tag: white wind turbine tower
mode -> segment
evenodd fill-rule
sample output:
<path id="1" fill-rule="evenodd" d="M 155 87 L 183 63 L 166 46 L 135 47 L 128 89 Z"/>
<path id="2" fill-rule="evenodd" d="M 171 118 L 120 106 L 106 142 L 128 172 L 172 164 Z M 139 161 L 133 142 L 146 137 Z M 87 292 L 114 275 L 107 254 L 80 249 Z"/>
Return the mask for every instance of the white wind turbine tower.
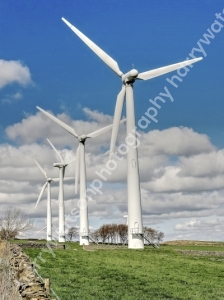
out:
<path id="1" fill-rule="evenodd" d="M 61 156 L 49 139 L 47 139 L 47 140 L 53 149 L 60 160 L 60 162 L 52 164 L 54 165 L 52 166 L 59 168 L 59 195 L 58 199 L 59 213 L 59 242 L 65 242 L 65 218 L 64 199 L 64 192 L 63 181 L 66 180 L 74 179 L 74 177 L 70 177 L 64 178 L 65 170 L 65 169 L 68 165 L 69 164 L 73 162 L 65 163 L 63 160 Z"/>
<path id="2" fill-rule="evenodd" d="M 40 193 L 37 201 L 35 207 L 36 208 L 47 186 L 47 226 L 41 230 L 47 228 L 47 241 L 51 241 L 52 239 L 52 222 L 51 203 L 51 186 L 50 186 L 52 181 L 58 181 L 58 178 L 50 178 L 48 177 L 46 172 L 36 160 L 34 157 L 32 157 L 37 166 L 46 179 L 46 183 L 43 186 Z"/>
<path id="3" fill-rule="evenodd" d="M 122 88 L 119 94 L 118 94 L 115 108 L 113 126 L 110 149 L 110 155 L 113 155 L 116 142 L 118 129 L 125 97 L 126 95 L 126 107 L 127 129 L 127 135 L 132 134 L 136 135 L 133 89 L 133 84 L 136 79 L 147 80 L 190 65 L 202 59 L 203 58 L 198 58 L 174 64 L 164 67 L 140 73 L 135 68 L 124 74 L 119 68 L 117 62 L 113 59 L 93 42 L 75 27 L 66 20 L 67 19 L 61 18 L 91 50 L 122 79 Z M 137 148 L 135 144 L 133 147 L 130 147 L 127 155 L 128 170 L 127 175 L 128 203 L 128 247 L 138 249 L 144 248 L 142 225 L 141 198 L 140 191 L 139 169 Z"/>
<path id="4" fill-rule="evenodd" d="M 86 195 L 86 174 L 85 151 L 85 145 L 86 139 L 90 138 L 94 138 L 106 132 L 113 128 L 113 124 L 100 129 L 91 133 L 87 134 L 83 134 L 79 137 L 74 129 L 57 118 L 44 110 L 37 106 L 37 108 L 72 135 L 79 140 L 79 145 L 76 151 L 76 160 L 75 183 L 75 192 L 77 195 L 79 177 L 80 179 L 80 245 L 89 245 L 89 234 L 88 211 L 88 203 Z M 118 123 L 123 123 L 127 119 L 123 119 Z"/>

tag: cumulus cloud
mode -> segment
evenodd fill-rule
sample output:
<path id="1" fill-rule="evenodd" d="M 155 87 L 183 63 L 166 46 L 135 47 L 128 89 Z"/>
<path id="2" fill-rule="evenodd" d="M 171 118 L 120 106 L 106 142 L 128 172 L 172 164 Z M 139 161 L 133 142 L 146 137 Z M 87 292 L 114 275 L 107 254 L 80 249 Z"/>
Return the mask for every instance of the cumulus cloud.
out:
<path id="1" fill-rule="evenodd" d="M 219 175 L 223 175 L 224 173 L 224 150 L 222 149 L 223 150 L 214 151 L 210 153 L 201 153 L 197 155 L 190 157 L 181 157 L 180 160 L 181 169 L 179 173 L 179 176 L 183 176 L 184 177 L 188 176 L 197 177 L 206 177 L 211 178 Z"/>
<path id="2" fill-rule="evenodd" d="M 193 239 L 208 240 L 212 241 L 221 240 L 224 233 L 224 219 L 211 216 L 212 217 L 197 219 L 199 218 L 191 219 L 190 219 L 185 222 L 181 223 L 177 223 L 174 227 L 174 229 L 176 233 L 176 237 L 179 238 L 183 238 Z"/>
<path id="3" fill-rule="evenodd" d="M 198 193 L 185 193 L 181 192 L 175 193 L 160 193 L 156 194 L 151 191 L 142 188 L 142 196 L 143 210 L 145 215 L 148 215 L 152 218 L 162 218 L 166 219 L 181 218 L 196 217 L 203 216 L 207 216 L 212 213 L 213 214 L 218 214 L 219 210 L 223 208 L 223 194 L 219 192 L 215 191 L 209 192 L 205 191 Z"/>
<path id="4" fill-rule="evenodd" d="M 152 155 L 155 156 L 170 156 L 168 155 L 184 156 L 188 157 L 202 153 L 209 153 L 215 150 L 215 148 L 211 143 L 208 136 L 203 134 L 198 133 L 189 128 L 183 127 L 175 127 L 163 130 L 154 130 L 147 133 L 141 132 L 139 152 L 140 157 Z M 72 147 L 77 140 L 46 116 L 38 111 L 36 115 L 27 116 L 22 121 L 7 128 L 6 133 L 9 139 L 22 143 L 30 143 L 38 141 L 43 141 L 47 137 L 51 138 L 54 143 L 59 146 L 68 145 Z M 67 115 L 64 113 L 55 116 L 76 130 L 79 135 L 92 132 L 112 123 L 112 116 L 106 115 L 97 111 L 92 111 L 85 107 L 83 110 L 88 119 L 87 121 L 79 120 L 73 120 Z M 98 151 L 103 146 L 109 147 L 110 139 L 110 132 L 109 132 L 99 136 L 95 139 L 86 142 L 87 150 Z M 118 142 L 123 143 L 125 139 L 125 124 L 121 124 L 119 132 Z M 88 147 L 91 142 L 92 146 Z"/>
<path id="5" fill-rule="evenodd" d="M 220 189 L 224 188 L 224 175 L 219 175 L 213 178 L 207 177 L 202 177 L 204 178 L 198 177 L 198 178 L 191 176 L 178 176 L 181 171 L 181 167 L 169 166 L 164 169 L 164 172 L 162 176 L 146 184 L 143 184 L 144 187 L 146 187 L 155 192 L 177 192 L 181 191 L 190 192 L 199 192 L 205 190 L 209 190 Z"/>
<path id="6" fill-rule="evenodd" d="M 6 134 L 10 140 L 17 141 L 15 142 L 30 144 L 34 142 L 46 142 L 46 138 L 48 138 L 59 147 L 69 146 L 70 147 L 78 146 L 78 142 L 76 138 L 71 135 L 49 118 L 42 113 L 37 111 L 36 115 L 28 115 L 20 122 L 6 128 Z M 112 122 L 112 116 L 103 115 L 105 114 L 94 111 L 92 115 L 90 109 L 84 109 L 88 119 L 91 114 L 91 120 L 84 121 L 82 120 L 73 120 L 67 115 L 65 113 L 59 114 L 56 117 L 73 128 L 74 128 L 78 135 L 90 133 L 111 124 Z M 93 153 L 100 153 L 103 147 L 109 148 L 111 131 L 109 131 L 93 139 L 88 139 L 86 142 L 86 151 Z M 124 140 L 125 130 L 125 125 L 121 123 L 119 133 L 121 134 L 119 138 Z"/>
<path id="7" fill-rule="evenodd" d="M 201 224 L 199 231 L 184 229 L 190 226 L 187 222 L 193 219 L 206 223 L 213 214 L 215 220 L 220 219 L 224 212 L 223 198 L 224 194 L 224 178 L 223 149 L 217 150 L 206 135 L 197 133 L 192 129 L 184 127 L 175 127 L 159 131 L 140 132 L 139 158 L 143 217 L 144 221 L 154 226 L 163 226 L 164 222 L 182 224 L 168 230 L 169 226 L 165 227 L 165 233 L 170 237 L 189 238 L 196 235 L 203 236 L 203 228 L 208 228 Z M 14 141 L 15 145 L 4 144 L 0 145 L 0 203 L 3 211 L 8 204 L 20 204 L 29 215 L 36 218 L 39 227 L 44 225 L 46 214 L 46 191 L 36 210 L 34 210 L 35 203 L 45 180 L 43 175 L 32 160 L 31 156 L 35 157 L 45 170 L 49 177 L 58 177 L 58 170 L 51 165 L 58 159 L 49 145 L 46 141 L 47 137 L 53 142 L 65 161 L 70 161 L 74 159 L 78 141 L 43 114 L 38 112 L 34 115 L 26 115 L 21 122 L 8 127 L 6 131 L 8 138 Z M 92 153 L 86 156 L 88 187 L 95 178 L 102 181 L 101 193 L 94 195 L 89 203 L 90 226 L 104 222 L 121 222 L 123 215 L 127 213 L 127 158 L 119 153 L 120 159 L 116 159 L 117 167 L 109 174 L 106 170 L 108 162 L 108 153 L 106 153 L 110 143 L 110 132 L 106 134 L 86 141 L 86 153 Z M 65 112 L 56 116 L 75 129 L 78 134 L 91 132 L 112 123 L 112 116 L 106 115 L 100 112 L 83 108 L 87 120 L 72 120 Z M 77 208 L 78 195 L 74 195 L 74 181 L 65 183 L 65 209 L 67 215 L 73 208 Z M 57 201 L 58 195 L 58 183 L 52 183 L 53 214 L 57 223 L 58 213 Z M 125 143 L 125 123 L 119 130 L 119 143 Z M 74 176 L 75 170 L 75 163 L 66 168 L 66 176 Z M 216 239 L 220 238 L 217 232 Z"/>
<path id="8" fill-rule="evenodd" d="M 7 144 L 0 145 L 0 160 L 1 164 L 0 171 L 0 180 L 8 180 L 23 181 L 36 182 L 43 179 L 43 175 L 39 170 L 31 157 L 34 157 L 44 169 L 49 177 L 57 177 L 58 175 L 57 169 L 53 167 L 53 163 L 59 160 L 55 155 L 55 154 L 50 146 L 34 144 L 21 146 L 17 148 Z M 74 152 L 71 150 L 65 149 L 59 152 L 66 163 L 67 162 L 72 162 L 75 158 Z M 74 163 L 66 167 L 66 176 L 74 176 Z"/>
<path id="9" fill-rule="evenodd" d="M 24 86 L 30 83 L 31 83 L 31 76 L 30 71 L 28 67 L 23 65 L 20 61 L 16 61 L 10 60 L 12 61 L 8 61 L 1 59 L 0 60 L 0 89 L 4 88 L 5 86 L 13 83 L 17 83 L 22 85 Z"/>
<path id="10" fill-rule="evenodd" d="M 160 130 L 154 130 L 147 133 L 143 133 L 141 139 L 141 151 L 153 155 L 158 154 L 182 156 L 190 156 L 202 153 L 208 153 L 215 150 L 215 147 L 211 143 L 208 136 L 204 134 L 200 134 L 194 131 L 190 128 L 184 127 L 174 127 L 167 129 L 159 131 Z"/>
<path id="11" fill-rule="evenodd" d="M 218 225 L 223 225 L 224 227 L 224 223 L 222 222 L 217 218 L 213 219 L 209 219 L 205 220 L 193 219 L 189 221 L 184 223 L 185 224 L 176 224 L 175 226 L 175 230 L 178 231 L 185 231 L 198 229 L 208 227 L 215 227 Z"/>
<path id="12" fill-rule="evenodd" d="M 88 108 L 84 108 L 83 110 L 85 114 L 88 118 L 90 120 L 97 121 L 98 123 L 105 124 L 111 124 L 113 123 L 113 119 L 112 116 L 103 114 L 96 110 L 93 110 L 93 111 Z"/>

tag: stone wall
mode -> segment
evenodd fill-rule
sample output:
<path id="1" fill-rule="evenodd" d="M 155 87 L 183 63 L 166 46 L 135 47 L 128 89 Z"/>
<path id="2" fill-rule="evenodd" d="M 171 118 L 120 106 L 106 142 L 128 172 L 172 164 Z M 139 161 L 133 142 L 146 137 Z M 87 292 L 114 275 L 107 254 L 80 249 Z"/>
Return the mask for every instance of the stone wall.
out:
<path id="1" fill-rule="evenodd" d="M 224 252 L 222 251 L 207 251 L 191 250 L 187 250 L 175 249 L 176 251 L 186 255 L 203 256 L 213 256 L 222 257 L 224 256 Z"/>
<path id="2" fill-rule="evenodd" d="M 5 248 L 5 244 L 0 242 L 0 299 L 3 300 L 16 300 L 21 299 L 20 295 L 19 295 L 18 291 L 12 282 L 11 283 L 9 279 L 10 275 L 10 270 L 8 260 L 8 254 Z"/>
<path id="3" fill-rule="evenodd" d="M 127 249 L 127 246 L 125 245 L 113 245 L 101 244 L 97 244 L 99 245 L 95 244 L 85 245 L 83 243 L 83 250 L 89 251 L 102 250 L 118 250 Z"/>
<path id="4" fill-rule="evenodd" d="M 38 249 L 47 248 L 50 246 L 53 249 L 65 249 L 65 245 L 64 244 L 50 243 L 52 242 L 47 243 L 49 244 L 43 243 L 27 242 L 29 243 L 17 243 L 15 244 L 22 248 L 34 248 Z"/>
<path id="5" fill-rule="evenodd" d="M 23 252 L 22 248 L 15 244 L 5 243 L 5 247 L 7 248 L 8 257 L 7 258 L 9 264 L 10 270 L 10 276 L 9 280 L 16 286 L 21 298 L 27 300 L 43 300 L 50 299 L 50 297 L 46 290 L 44 285 L 39 278 L 38 278 L 33 270 L 33 266 L 28 256 Z"/>

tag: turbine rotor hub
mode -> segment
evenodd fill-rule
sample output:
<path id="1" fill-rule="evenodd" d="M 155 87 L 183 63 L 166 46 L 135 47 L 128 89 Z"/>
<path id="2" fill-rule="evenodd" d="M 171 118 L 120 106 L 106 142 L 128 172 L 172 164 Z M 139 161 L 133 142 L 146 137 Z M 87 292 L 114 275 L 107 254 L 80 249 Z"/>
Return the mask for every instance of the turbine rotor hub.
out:
<path id="1" fill-rule="evenodd" d="M 130 76 L 131 76 L 135 78 L 138 76 L 138 71 L 135 69 L 133 69 L 129 72 Z"/>
<path id="2" fill-rule="evenodd" d="M 136 78 L 138 75 L 138 71 L 135 69 L 133 69 L 131 70 L 127 73 L 123 75 L 122 76 L 122 81 L 123 83 L 130 82 L 134 82 Z"/>
<path id="3" fill-rule="evenodd" d="M 84 142 L 86 140 L 87 136 L 84 134 L 82 134 L 82 135 L 78 137 L 78 138 L 80 142 Z"/>

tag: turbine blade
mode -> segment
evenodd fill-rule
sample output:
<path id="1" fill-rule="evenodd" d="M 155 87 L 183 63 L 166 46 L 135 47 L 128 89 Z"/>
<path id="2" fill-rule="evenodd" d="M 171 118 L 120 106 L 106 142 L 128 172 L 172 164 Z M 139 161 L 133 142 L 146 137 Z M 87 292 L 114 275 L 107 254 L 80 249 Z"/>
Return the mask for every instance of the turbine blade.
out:
<path id="1" fill-rule="evenodd" d="M 74 177 L 64 177 L 64 179 L 62 180 L 67 181 L 72 180 L 76 178 Z M 57 182 L 59 182 L 59 178 L 53 178 L 52 181 Z"/>
<path id="2" fill-rule="evenodd" d="M 47 175 L 45 171 L 36 160 L 33 156 L 32 158 L 41 172 L 42 172 L 46 179 L 47 179 Z"/>
<path id="3" fill-rule="evenodd" d="M 63 17 L 62 19 L 81 40 L 97 55 L 100 59 L 104 61 L 104 63 L 108 65 L 119 77 L 121 77 L 123 73 L 121 71 L 116 61 L 113 59 L 105 52 L 100 48 L 93 42 L 81 32 L 74 26 L 65 19 Z"/>
<path id="4" fill-rule="evenodd" d="M 76 178 L 74 177 L 66 177 L 65 176 L 64 181 L 68 181 Z"/>
<path id="5" fill-rule="evenodd" d="M 58 231 L 58 227 L 56 227 L 56 226 L 52 224 L 52 227 L 56 228 Z"/>
<path id="6" fill-rule="evenodd" d="M 75 194 L 77 194 L 78 190 L 79 177 L 80 173 L 80 147 L 79 145 L 76 151 L 76 158 L 77 164 L 76 162 L 75 177 Z"/>
<path id="7" fill-rule="evenodd" d="M 47 140 L 55 152 L 57 156 L 58 156 L 62 163 L 64 163 L 64 162 L 61 156 L 57 150 L 54 146 L 47 137 Z"/>
<path id="8" fill-rule="evenodd" d="M 48 227 L 46 226 L 37 232 L 35 233 L 39 233 Z"/>
<path id="9" fill-rule="evenodd" d="M 52 181 L 57 182 L 59 182 L 59 178 L 52 178 Z"/>
<path id="10" fill-rule="evenodd" d="M 35 208 L 35 210 L 41 198 L 46 187 L 48 183 L 47 181 L 43 186 L 39 195 L 38 199 L 36 203 Z"/>
<path id="11" fill-rule="evenodd" d="M 65 167 L 63 167 L 63 181 L 64 179 L 65 171 Z"/>
<path id="12" fill-rule="evenodd" d="M 110 156 L 114 153 L 115 145 L 116 143 L 119 126 L 122 112 L 124 102 L 125 94 L 126 91 L 124 86 L 122 86 L 122 88 L 119 94 L 118 94 L 115 108 L 113 124 L 112 132 L 111 136 L 110 151 Z"/>
<path id="13" fill-rule="evenodd" d="M 89 138 L 94 138 L 110 130 L 111 128 L 112 130 L 113 124 L 112 124 L 110 125 L 109 125 L 105 127 L 91 133 L 86 136 Z M 120 122 L 120 124 L 125 122 L 126 121 L 126 117 L 124 120 L 123 118 Z"/>
<path id="14" fill-rule="evenodd" d="M 78 137 L 78 136 L 74 129 L 57 118 L 51 114 L 40 108 L 41 107 L 36 106 L 37 109 L 39 110 L 43 113 L 50 118 L 59 125 L 72 135 L 76 137 L 77 139 Z"/>
<path id="15" fill-rule="evenodd" d="M 76 162 L 76 157 L 75 159 L 69 162 L 66 162 L 67 165 L 71 164 L 75 162 Z"/>
<path id="16" fill-rule="evenodd" d="M 148 71 L 138 74 L 137 79 L 147 80 L 170 72 L 175 70 L 180 69 L 188 65 L 190 65 L 199 61 L 203 59 L 201 56 L 200 58 L 192 59 L 193 60 L 188 60 L 178 63 L 167 66 L 152 70 Z"/>

